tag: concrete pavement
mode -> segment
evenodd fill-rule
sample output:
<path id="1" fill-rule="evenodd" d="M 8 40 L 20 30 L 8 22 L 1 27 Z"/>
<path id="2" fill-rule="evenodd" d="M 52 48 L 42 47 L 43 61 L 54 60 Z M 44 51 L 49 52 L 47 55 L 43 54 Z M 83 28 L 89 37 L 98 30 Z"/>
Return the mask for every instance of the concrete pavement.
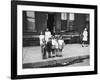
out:
<path id="1" fill-rule="evenodd" d="M 62 52 L 63 56 L 64 57 L 59 57 L 51 58 L 43 60 L 42 57 L 41 50 L 40 46 L 25 47 L 23 49 L 23 55 L 22 53 L 23 57 L 22 59 L 24 60 L 22 60 L 23 64 L 26 63 L 27 63 L 42 62 L 40 61 L 44 62 L 42 61 L 47 61 L 61 59 L 65 58 L 74 57 L 80 56 L 89 55 L 90 46 L 89 48 L 89 46 L 87 47 L 82 47 L 81 44 L 69 44 L 65 45 L 65 46 Z"/>

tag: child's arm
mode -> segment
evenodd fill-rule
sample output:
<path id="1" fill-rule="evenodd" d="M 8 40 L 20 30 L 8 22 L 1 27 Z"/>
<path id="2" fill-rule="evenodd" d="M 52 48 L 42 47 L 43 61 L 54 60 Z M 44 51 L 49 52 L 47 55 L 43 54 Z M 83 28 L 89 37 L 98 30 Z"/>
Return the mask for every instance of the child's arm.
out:
<path id="1" fill-rule="evenodd" d="M 65 42 L 63 40 L 62 48 L 64 48 L 65 44 Z"/>

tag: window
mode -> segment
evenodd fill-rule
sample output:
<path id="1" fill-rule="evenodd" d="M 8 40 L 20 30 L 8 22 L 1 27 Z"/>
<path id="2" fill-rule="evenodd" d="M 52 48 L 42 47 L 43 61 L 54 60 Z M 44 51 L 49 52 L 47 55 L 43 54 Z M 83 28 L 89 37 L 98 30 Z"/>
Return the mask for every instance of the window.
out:
<path id="1" fill-rule="evenodd" d="M 90 17 L 89 19 L 89 14 L 87 14 L 86 17 L 86 21 L 89 21 Z"/>
<path id="2" fill-rule="evenodd" d="M 67 20 L 67 13 L 61 13 L 61 20 Z"/>
<path id="3" fill-rule="evenodd" d="M 69 19 L 70 21 L 74 21 L 74 13 L 70 13 L 69 15 Z"/>
<path id="4" fill-rule="evenodd" d="M 67 14 L 69 13 L 61 13 L 61 31 L 65 31 L 67 27 L 67 21 L 68 17 L 67 19 L 68 15 Z"/>
<path id="5" fill-rule="evenodd" d="M 26 31 L 31 32 L 35 32 L 36 31 L 35 24 L 35 12 L 33 11 L 28 11 L 26 12 L 27 20 L 27 24 L 28 30 Z"/>
<path id="6" fill-rule="evenodd" d="M 74 13 L 61 13 L 61 30 L 72 31 L 73 30 L 73 26 L 75 18 L 75 17 Z"/>

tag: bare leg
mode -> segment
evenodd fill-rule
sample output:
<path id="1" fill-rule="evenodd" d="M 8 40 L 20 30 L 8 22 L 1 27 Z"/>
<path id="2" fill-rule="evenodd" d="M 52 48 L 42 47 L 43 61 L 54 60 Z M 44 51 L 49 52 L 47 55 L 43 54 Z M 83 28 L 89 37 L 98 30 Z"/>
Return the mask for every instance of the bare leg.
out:
<path id="1" fill-rule="evenodd" d="M 82 47 L 84 47 L 84 41 L 82 41 Z"/>

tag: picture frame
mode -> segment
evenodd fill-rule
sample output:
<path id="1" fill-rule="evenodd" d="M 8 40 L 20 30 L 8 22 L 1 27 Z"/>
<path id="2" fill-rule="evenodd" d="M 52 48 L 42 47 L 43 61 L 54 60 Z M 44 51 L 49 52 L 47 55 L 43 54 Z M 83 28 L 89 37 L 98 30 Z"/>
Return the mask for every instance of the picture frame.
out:
<path id="1" fill-rule="evenodd" d="M 25 1 L 11 1 L 11 78 L 13 79 L 17 79 L 34 78 L 52 77 L 69 76 L 86 75 L 97 74 L 97 5 L 91 5 L 79 4 L 75 4 L 55 3 L 43 2 Z M 67 67 L 61 67 L 63 66 L 58 67 L 48 68 L 49 67 L 43 68 L 34 68 L 34 69 L 29 67 L 25 68 L 23 68 L 23 50 L 24 40 L 23 36 L 24 32 L 23 29 L 23 25 L 25 25 L 23 20 L 24 11 L 28 12 L 27 13 L 31 11 L 42 12 L 49 14 L 50 13 L 56 13 L 54 14 L 61 13 L 66 13 L 67 11 L 73 13 L 85 14 L 89 14 L 90 16 L 90 23 L 89 21 L 90 27 L 89 26 L 90 32 L 90 43 L 89 54 L 90 62 L 89 64 L 91 65 L 84 67 L 72 67 L 67 69 Z M 32 33 L 34 32 L 35 34 L 35 29 Z M 79 55 L 78 58 L 81 58 Z M 64 19 L 66 18 L 61 17 Z M 41 19 L 40 23 L 42 21 Z M 59 24 L 59 23 L 60 22 L 56 23 Z M 73 59 L 72 57 L 71 59 Z M 36 15 L 35 16 L 36 18 Z M 33 17 L 32 18 L 33 20 Z M 33 21 L 34 23 L 34 20 Z"/>

